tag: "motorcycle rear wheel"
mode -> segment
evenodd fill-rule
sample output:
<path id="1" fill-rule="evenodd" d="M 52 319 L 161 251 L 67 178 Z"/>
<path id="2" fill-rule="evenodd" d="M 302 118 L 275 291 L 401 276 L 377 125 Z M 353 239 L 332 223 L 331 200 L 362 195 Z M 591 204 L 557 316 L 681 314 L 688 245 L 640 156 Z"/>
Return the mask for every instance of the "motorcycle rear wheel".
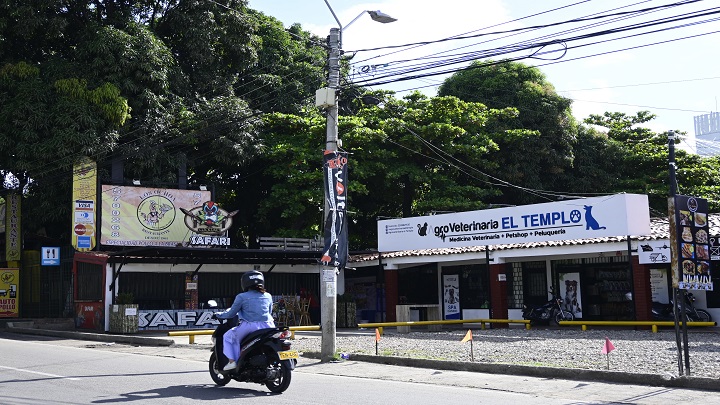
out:
<path id="1" fill-rule="evenodd" d="M 707 322 L 711 322 L 712 318 L 710 314 L 706 311 L 701 309 L 696 309 L 697 315 L 696 319 L 692 319 L 692 321 Z"/>
<path id="2" fill-rule="evenodd" d="M 561 311 L 557 311 L 555 315 L 555 323 L 558 324 L 562 321 L 572 321 L 574 320 L 574 316 L 571 312 L 563 310 Z"/>
<path id="3" fill-rule="evenodd" d="M 230 382 L 231 378 L 229 375 L 223 374 L 221 373 L 221 369 L 217 361 L 217 357 L 214 351 L 211 355 L 209 362 L 209 370 L 212 380 L 219 386 L 225 386 Z"/>
<path id="4" fill-rule="evenodd" d="M 281 393 L 285 391 L 289 387 L 291 380 L 291 373 L 292 371 L 290 367 L 287 363 L 287 361 L 275 361 L 268 367 L 278 369 L 279 372 L 276 379 L 269 381 L 265 383 L 266 387 L 273 393 Z"/>

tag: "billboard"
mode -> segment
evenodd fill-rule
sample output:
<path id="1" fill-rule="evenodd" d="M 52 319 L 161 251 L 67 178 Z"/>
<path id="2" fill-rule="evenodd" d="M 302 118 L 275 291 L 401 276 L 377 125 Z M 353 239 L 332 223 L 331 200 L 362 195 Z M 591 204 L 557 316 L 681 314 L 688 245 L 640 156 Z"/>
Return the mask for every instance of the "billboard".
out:
<path id="1" fill-rule="evenodd" d="M 210 191 L 102 185 L 102 207 L 101 238 L 100 243 L 104 245 L 127 246 L 159 246 L 172 247 L 184 244 L 188 241 L 191 232 L 185 224 L 185 215 L 182 210 L 190 210 L 211 199 Z"/>
<path id="2" fill-rule="evenodd" d="M 713 283 L 711 277 L 711 267 L 710 262 L 711 258 L 708 213 L 708 203 L 705 199 L 689 196 L 677 195 L 669 199 L 670 217 L 670 241 L 672 258 L 673 286 L 680 289 L 695 290 L 713 290 Z"/>
<path id="3" fill-rule="evenodd" d="M 647 235 L 651 233 L 648 199 L 647 195 L 629 194 L 619 194 L 607 196 L 504 208 L 378 221 L 378 250 L 383 252 L 407 250 L 538 242 L 630 235 Z"/>

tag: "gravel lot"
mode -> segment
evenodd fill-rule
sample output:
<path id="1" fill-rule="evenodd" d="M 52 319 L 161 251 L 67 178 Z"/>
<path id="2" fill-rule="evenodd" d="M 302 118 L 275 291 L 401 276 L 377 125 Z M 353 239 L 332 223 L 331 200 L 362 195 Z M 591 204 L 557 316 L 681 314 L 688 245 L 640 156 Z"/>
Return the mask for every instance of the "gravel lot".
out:
<path id="1" fill-rule="evenodd" d="M 598 370 L 609 370 L 615 371 L 678 376 L 678 349 L 675 332 L 672 328 L 653 333 L 649 330 L 622 330 L 536 329 L 512 329 L 472 329 L 472 351 L 475 362 Z M 398 334 L 394 330 L 386 332 L 377 344 L 377 355 L 452 361 L 471 361 L 471 342 L 460 343 L 467 333 L 467 329 L 438 332 L 412 332 L 408 334 Z M 720 378 L 720 333 L 715 330 L 695 330 L 688 331 L 688 342 L 691 376 Z M 361 335 L 337 335 L 336 348 L 339 353 L 376 355 L 375 333 Z M 302 352 L 321 352 L 321 339 L 318 335 L 309 336 L 298 333 L 292 347 Z M 607 337 L 616 348 L 607 356 L 601 353 Z"/>

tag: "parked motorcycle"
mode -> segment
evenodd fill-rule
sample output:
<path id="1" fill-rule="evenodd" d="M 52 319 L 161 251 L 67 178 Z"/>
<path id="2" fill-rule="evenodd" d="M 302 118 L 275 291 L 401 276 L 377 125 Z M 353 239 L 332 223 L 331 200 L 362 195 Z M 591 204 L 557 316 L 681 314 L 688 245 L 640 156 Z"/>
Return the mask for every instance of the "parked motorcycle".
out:
<path id="1" fill-rule="evenodd" d="M 297 364 L 298 352 L 291 349 L 291 342 L 287 339 L 292 335 L 287 327 L 281 327 L 261 329 L 251 333 L 242 340 L 240 358 L 237 362 L 237 367 L 233 370 L 223 372 L 223 367 L 228 363 L 228 359 L 223 355 L 223 335 L 233 327 L 237 325 L 237 318 L 229 320 L 223 319 L 212 335 L 212 353 L 209 360 L 209 371 L 214 382 L 220 386 L 224 386 L 232 380 L 263 384 L 272 392 L 281 393 L 288 389 L 291 380 L 292 372 Z M 208 303 L 212 309 L 217 307 L 217 303 L 211 299 Z"/>
<path id="2" fill-rule="evenodd" d="M 574 315 L 569 311 L 563 309 L 563 302 L 562 298 L 558 296 L 551 290 L 550 293 L 553 297 L 544 304 L 536 307 L 528 307 L 527 305 L 523 305 L 522 314 L 523 312 L 523 318 L 530 321 L 531 325 L 545 324 L 549 324 L 552 319 L 557 325 L 561 321 L 570 321 L 574 320 Z"/>
<path id="3" fill-rule="evenodd" d="M 680 317 L 682 321 L 691 321 L 708 322 L 712 321 L 711 315 L 705 310 L 697 308 L 693 303 L 697 300 L 692 293 L 687 292 L 685 295 L 685 315 Z M 674 321 L 674 317 L 672 300 L 669 301 L 671 302 L 666 304 L 652 301 L 651 309 L 653 320 L 665 320 Z M 680 310 L 680 305 L 678 305 L 678 310 Z"/>

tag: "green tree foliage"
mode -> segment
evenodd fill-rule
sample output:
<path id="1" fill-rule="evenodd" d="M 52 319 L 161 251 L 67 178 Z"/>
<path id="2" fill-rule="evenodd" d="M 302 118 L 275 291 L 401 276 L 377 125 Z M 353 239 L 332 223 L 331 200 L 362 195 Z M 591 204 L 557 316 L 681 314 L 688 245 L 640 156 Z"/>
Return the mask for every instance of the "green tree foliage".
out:
<path id="1" fill-rule="evenodd" d="M 500 109 L 509 107 L 516 108 L 520 112 L 509 124 L 514 128 L 526 130 L 522 136 L 496 138 L 500 151 L 493 160 L 498 170 L 492 171 L 493 175 L 512 184 L 526 188 L 551 190 L 561 186 L 557 177 L 571 166 L 573 159 L 572 144 L 579 128 L 571 113 L 571 100 L 558 95 L 539 69 L 517 62 L 476 61 L 467 68 L 454 74 L 443 82 L 438 92 L 439 96 L 452 95 L 466 101 L 483 103 L 490 108 Z M 502 195 L 491 202 L 509 204 L 523 204 L 546 201 L 537 199 L 534 194 L 518 188 L 504 188 Z"/>
<path id="2" fill-rule="evenodd" d="M 37 213 L 36 223 L 47 225 L 57 219 L 57 229 L 67 233 L 68 218 L 59 219 L 69 211 L 70 173 L 73 160 L 86 155 L 100 162 L 103 182 L 109 181 L 109 162 L 114 159 L 124 162 L 125 179 L 140 178 L 146 184 L 172 188 L 178 184 L 178 170 L 186 163 L 191 183 L 216 184 L 218 195 L 233 197 L 236 178 L 243 176 L 247 159 L 263 150 L 259 138 L 262 111 L 296 112 L 311 102 L 309 98 L 321 80 L 324 54 L 319 40 L 296 26 L 286 30 L 274 19 L 248 9 L 245 1 L 147 0 L 76 1 L 34 0 L 30 1 L 0 0 L 0 67 L 5 66 L 0 91 L 0 144 L 20 140 L 29 142 L 4 150 L 0 171 L 17 175 L 5 188 L 17 188 L 30 183 L 40 192 L 26 193 L 27 205 L 47 209 Z M 36 165 L 14 158 L 32 150 Z M 39 146 L 31 143 L 38 138 L 44 141 Z M 14 133 L 21 129 L 23 139 Z M 65 206 L 56 201 L 69 201 Z"/>
<path id="3" fill-rule="evenodd" d="M 487 127 L 499 128 L 503 122 L 514 118 L 517 113 L 515 109 L 492 110 L 479 103 L 468 103 L 453 97 L 428 98 L 417 92 L 401 100 L 387 95 L 377 94 L 385 99 L 382 107 L 361 105 L 356 116 L 340 116 L 339 131 L 343 147 L 349 151 L 349 177 L 350 235 L 354 249 L 373 247 L 376 242 L 376 221 L 378 217 L 426 215 L 434 211 L 460 211 L 483 208 L 487 199 L 499 192 L 479 170 L 492 164 L 487 160 L 498 148 L 492 137 L 508 135 L 511 131 L 488 133 Z M 321 149 L 325 143 L 325 119 L 313 109 L 301 115 L 275 114 L 268 120 L 266 141 L 269 150 L 256 165 L 264 168 L 260 177 L 266 179 L 263 184 L 273 184 L 261 190 L 263 197 L 254 216 L 259 236 L 276 229 L 282 236 L 312 237 L 320 234 L 323 206 L 321 160 Z"/>
<path id="4" fill-rule="evenodd" d="M 656 117 L 648 111 L 641 111 L 634 115 L 607 112 L 602 115 L 592 115 L 585 120 L 586 124 L 598 126 L 606 129 L 606 144 L 576 144 L 577 150 L 597 165 L 595 170 L 611 181 L 604 184 L 597 184 L 595 192 L 622 192 L 648 194 L 655 215 L 663 215 L 667 210 L 667 198 L 669 194 L 669 150 L 667 133 L 656 133 L 642 125 Z M 677 190 L 679 194 L 698 196 L 709 200 L 711 210 L 717 210 L 720 206 L 718 196 L 718 182 L 720 170 L 717 158 L 705 158 L 688 153 L 676 146 L 676 166 Z M 571 178 L 583 179 L 578 173 Z"/>

